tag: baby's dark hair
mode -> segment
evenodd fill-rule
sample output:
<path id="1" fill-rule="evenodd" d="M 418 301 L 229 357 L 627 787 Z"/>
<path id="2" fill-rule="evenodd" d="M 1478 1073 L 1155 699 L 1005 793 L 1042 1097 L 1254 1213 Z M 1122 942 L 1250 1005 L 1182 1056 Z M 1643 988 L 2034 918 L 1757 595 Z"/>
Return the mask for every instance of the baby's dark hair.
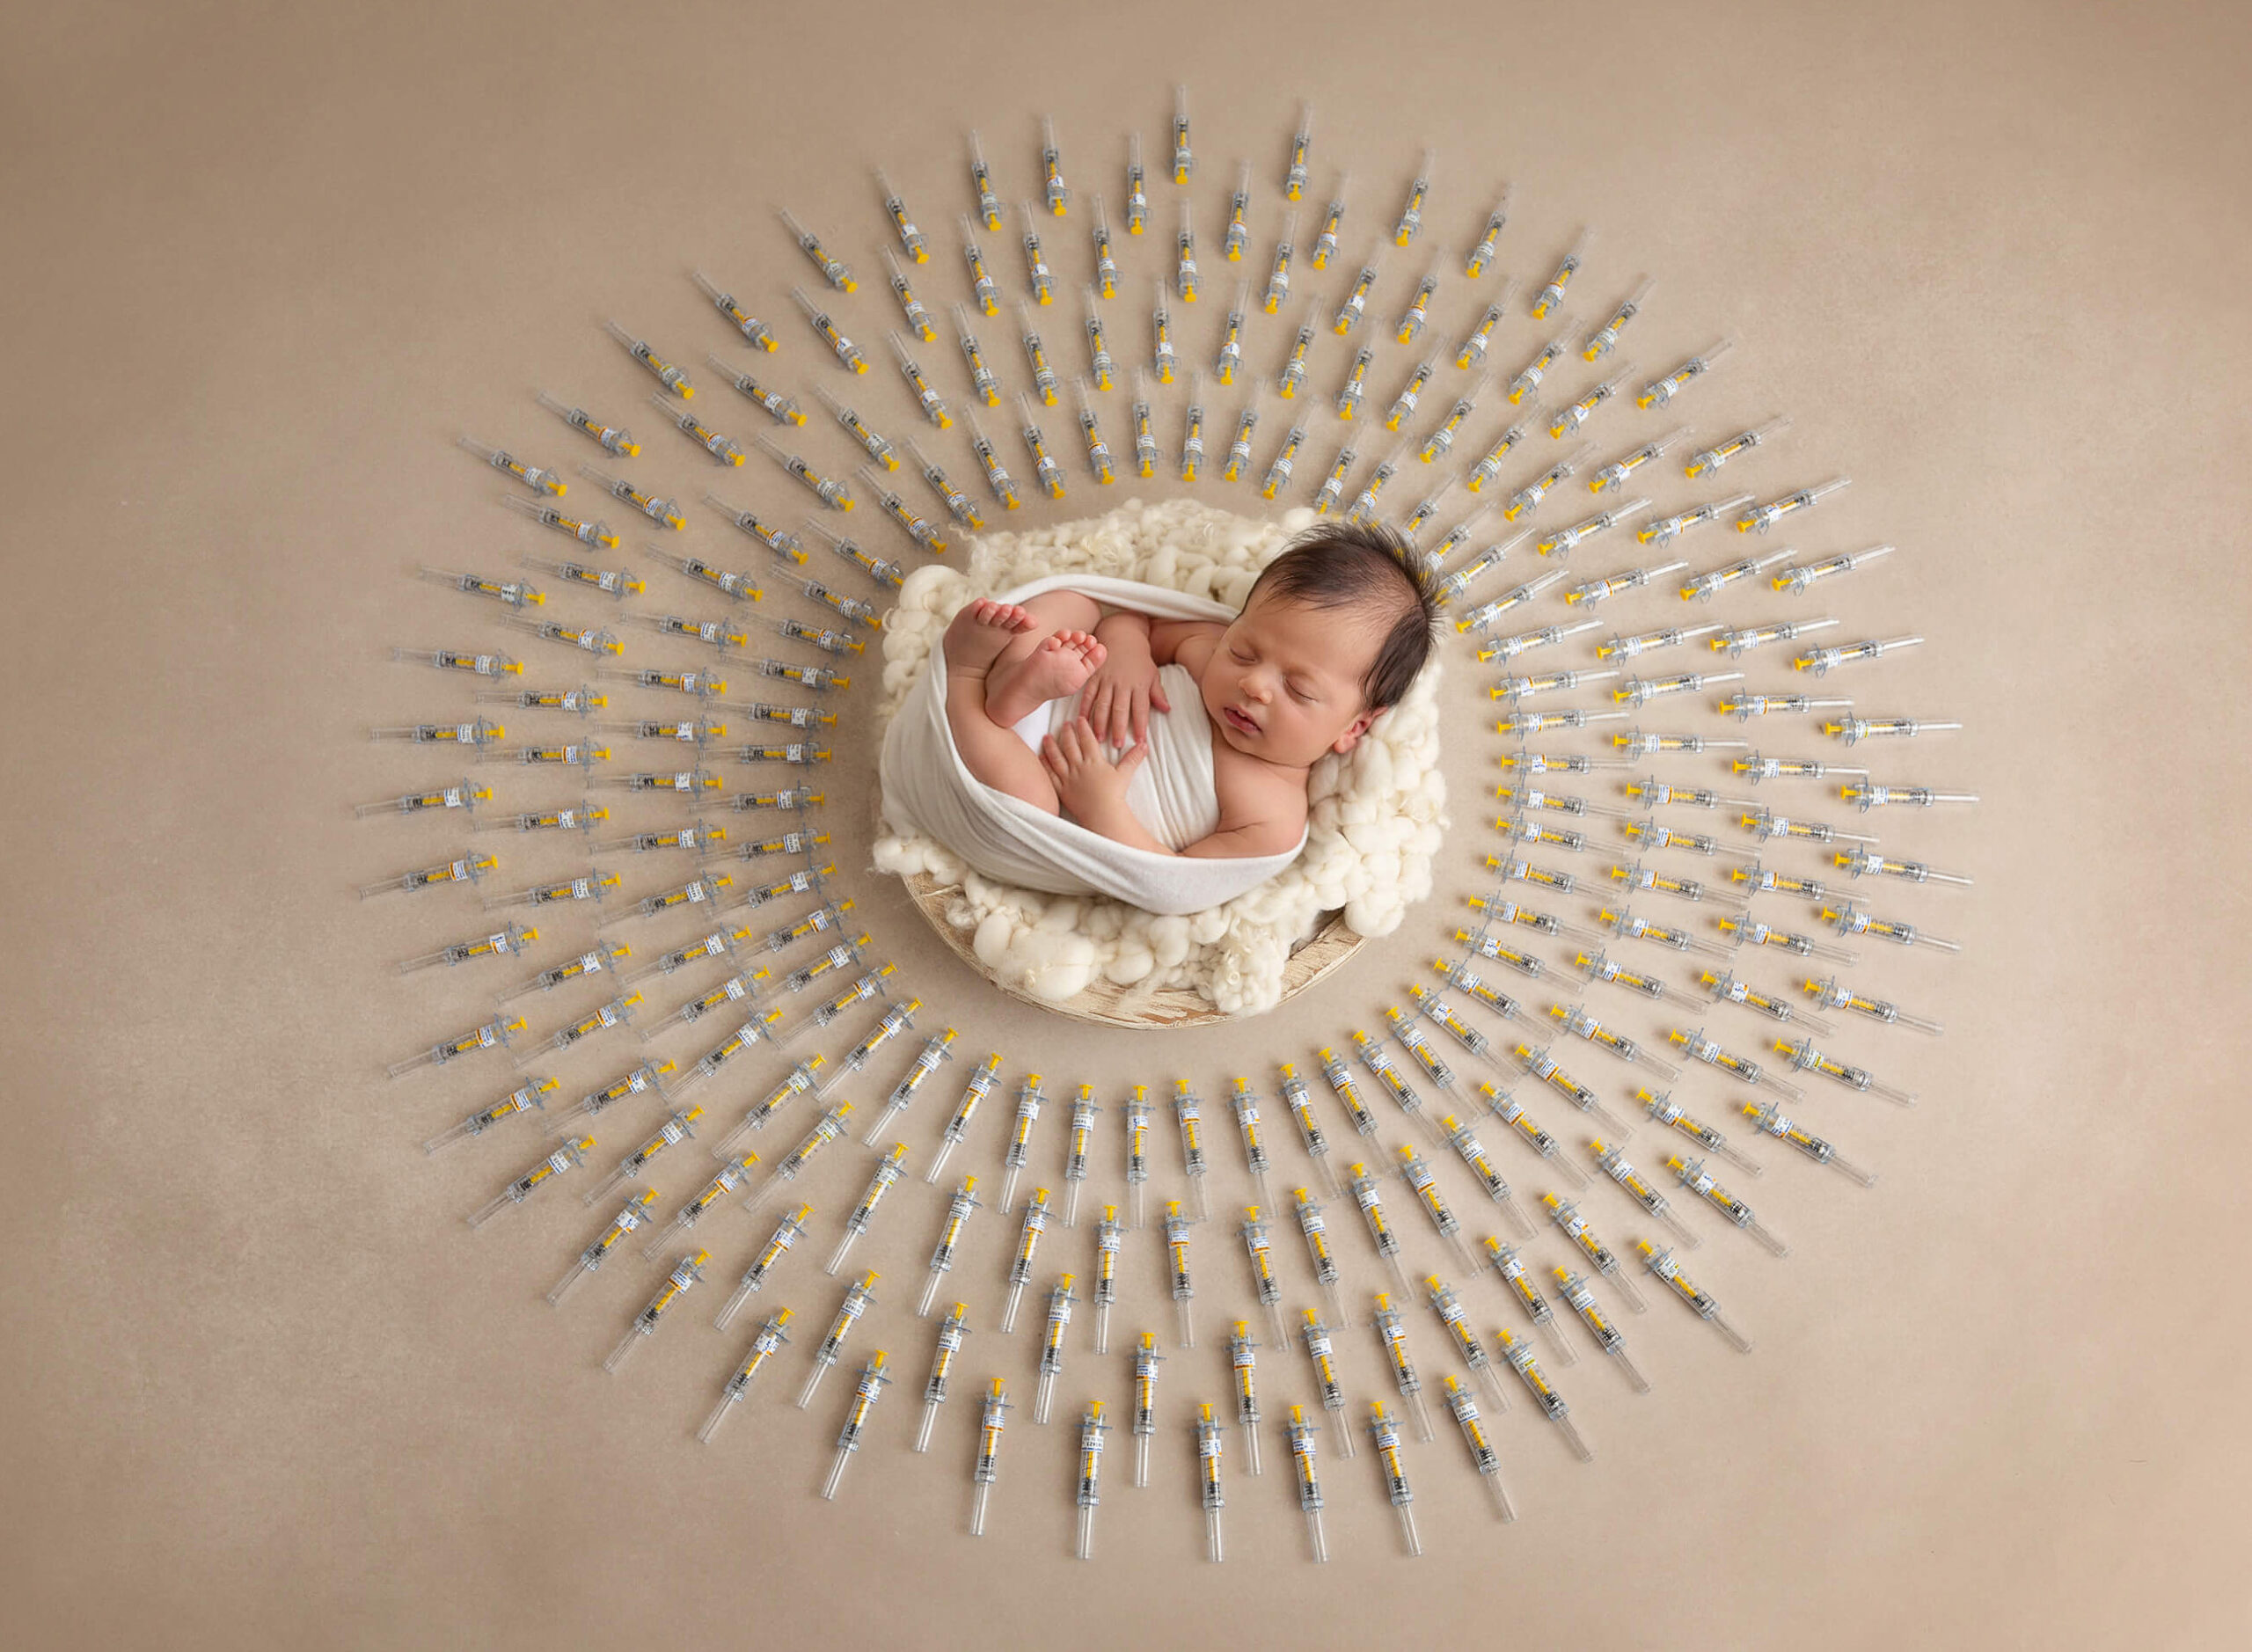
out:
<path id="1" fill-rule="evenodd" d="M 1386 603 L 1398 609 L 1361 683 L 1366 705 L 1386 709 L 1403 698 L 1433 651 L 1437 621 L 1434 580 L 1416 565 L 1405 537 L 1381 524 L 1349 522 L 1320 524 L 1298 535 L 1257 575 L 1245 604 L 1263 590 L 1280 599 L 1325 610 Z"/>

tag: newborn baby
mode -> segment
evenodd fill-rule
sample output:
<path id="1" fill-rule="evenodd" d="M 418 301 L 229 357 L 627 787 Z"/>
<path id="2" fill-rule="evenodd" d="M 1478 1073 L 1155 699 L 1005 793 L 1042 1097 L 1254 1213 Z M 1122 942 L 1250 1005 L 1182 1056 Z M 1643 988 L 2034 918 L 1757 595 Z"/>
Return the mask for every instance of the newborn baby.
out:
<path id="1" fill-rule="evenodd" d="M 1261 573 L 1233 623 L 1164 620 L 1103 608 L 1086 595 L 1050 590 L 1021 605 L 976 601 L 957 613 L 944 636 L 947 720 L 963 763 L 982 783 L 1132 848 L 1202 858 L 1264 857 L 1294 851 L 1305 831 L 1310 771 L 1325 752 L 1347 753 L 1378 716 L 1404 695 L 1431 652 L 1436 612 L 1429 588 L 1397 534 L 1373 525 L 1326 524 L 1300 536 Z M 1217 823 L 1206 836 L 1172 848 L 1128 808 L 1128 782 L 1149 755 L 1149 713 L 1177 715 L 1159 679 L 1166 665 L 1180 665 L 1194 678 L 1211 730 Z M 1043 739 L 1035 753 L 1015 727 L 1047 702 L 1078 694 L 1081 714 Z"/>

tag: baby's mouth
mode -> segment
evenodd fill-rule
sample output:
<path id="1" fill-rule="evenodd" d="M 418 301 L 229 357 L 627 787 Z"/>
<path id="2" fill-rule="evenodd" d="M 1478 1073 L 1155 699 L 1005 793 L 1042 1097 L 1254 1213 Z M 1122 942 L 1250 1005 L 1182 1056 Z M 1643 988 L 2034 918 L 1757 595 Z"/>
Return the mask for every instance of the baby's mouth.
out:
<path id="1" fill-rule="evenodd" d="M 1224 707 L 1224 714 L 1231 726 L 1240 733 L 1255 736 L 1261 732 L 1259 724 L 1234 706 Z"/>

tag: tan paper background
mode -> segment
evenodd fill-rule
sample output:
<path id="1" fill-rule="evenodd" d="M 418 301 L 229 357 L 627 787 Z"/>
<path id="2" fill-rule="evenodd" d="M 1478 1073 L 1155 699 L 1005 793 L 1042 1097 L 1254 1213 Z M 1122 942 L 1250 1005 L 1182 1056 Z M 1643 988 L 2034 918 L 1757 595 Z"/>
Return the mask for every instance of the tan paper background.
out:
<path id="1" fill-rule="evenodd" d="M 2164 5 L 17 8 L 6 31 L 7 932 L 0 982 L 10 1105 L 0 1230 L 0 1549 L 16 1645 L 2241 1645 L 2247 46 L 2241 11 Z M 1432 238 L 1459 248 L 1493 186 L 1515 181 L 1501 264 L 1536 283 L 1580 220 L 1600 227 L 1588 281 L 1661 280 L 1634 355 L 1651 369 L 1732 329 L 1745 341 L 1684 418 L 1712 429 L 1781 409 L 1797 418 L 1744 486 L 1855 482 L 1804 542 L 1895 543 L 1837 598 L 1854 635 L 1914 629 L 1866 699 L 1967 729 L 1879 766 L 1985 793 L 1975 814 L 1883 824 L 1888 844 L 1978 874 L 1964 897 L 1913 890 L 1873 899 L 1966 945 L 1961 959 L 1873 958 L 1871 985 L 1949 1022 L 1945 1041 L 1841 1037 L 1839 1047 L 1921 1091 L 1922 1107 L 1818 1094 L 1808 1110 L 1885 1178 L 1872 1194 L 1770 1155 L 1750 1192 L 1795 1253 L 1774 1264 L 1714 1227 L 1690 1260 L 1760 1341 L 1739 1359 L 1667 1303 L 1626 1327 L 1658 1390 L 1646 1400 L 1586 1358 L 1558 1377 L 1599 1454 L 1570 1463 L 1517 1405 L 1497 1433 L 1523 1517 L 1494 1526 L 1451 1436 L 1409 1450 L 1429 1555 L 1397 1556 L 1366 1454 L 1327 1465 L 1334 1564 L 1305 1562 L 1284 1463 L 1232 1489 L 1224 1568 L 1203 1563 L 1184 1444 L 1131 1491 L 1122 1429 L 1091 1568 L 1071 1559 L 1070 1432 L 1017 1413 L 992 1536 L 961 1537 L 971 1402 L 958 1397 L 927 1459 L 905 1451 L 930 1334 L 908 1312 L 940 1202 L 918 1180 L 859 1249 L 889 1277 L 865 1347 L 888 1344 L 902 1377 L 839 1502 L 814 1497 L 848 1376 L 808 1416 L 787 1406 L 836 1288 L 816 1276 L 865 1155 L 824 1166 L 808 1195 L 828 1207 L 779 1293 L 798 1308 L 800 1341 L 720 1445 L 691 1438 L 742 1334 L 711 1332 L 708 1315 L 755 1238 L 740 1217 L 715 1241 L 713 1278 L 616 1378 L 598 1368 L 647 1283 L 637 1258 L 555 1314 L 539 1299 L 602 1215 L 562 1191 L 472 1236 L 459 1224 L 532 1153 L 530 1132 L 425 1161 L 417 1144 L 504 1086 L 494 1068 L 385 1083 L 382 1065 L 479 1015 L 466 977 L 398 980 L 389 963 L 479 925 L 473 905 L 350 888 L 450 848 L 450 833 L 354 822 L 348 803 L 433 778 L 400 749 L 370 748 L 368 724 L 452 715 L 460 692 L 383 660 L 391 644 L 499 638 L 465 600 L 404 576 L 552 552 L 450 443 L 464 428 L 552 462 L 599 457 L 530 405 L 545 384 L 619 416 L 641 435 L 647 469 L 676 487 L 699 479 L 598 325 L 606 313 L 702 369 L 695 261 L 757 292 L 788 345 L 776 376 L 803 388 L 814 369 L 771 208 L 786 201 L 839 239 L 881 345 L 875 205 L 863 168 L 890 168 L 932 234 L 939 296 L 954 292 L 960 132 L 977 123 L 1013 194 L 1030 179 L 1036 115 L 1052 108 L 1082 194 L 1102 187 L 1116 216 L 1118 143 L 1138 126 L 1154 172 L 1170 85 L 1192 83 L 1209 292 L 1225 294 L 1214 207 L 1239 155 L 1254 161 L 1271 234 L 1271 175 L 1297 107 L 1319 106 L 1315 194 L 1340 157 L 1356 165 L 1360 226 L 1383 213 L 1424 142 L 1439 145 Z M 1424 958 L 1492 845 L 1487 713 L 1458 662 L 1453 834 L 1424 910 L 1349 971 L 1250 1034 L 1092 1034 L 1004 1005 L 954 963 L 891 888 L 849 867 L 881 951 L 975 1055 L 997 1047 L 1064 1084 L 1188 1075 L 1285 1050 L 1304 1062 L 1425 973 Z M 1240 1258 L 1207 1231 L 1205 1348 L 1166 1367 L 1174 1406 L 1219 1396 L 1226 1372 L 1213 1344 Z M 846 699 L 833 815 L 857 852 L 870 695 Z M 1136 1235 L 1119 1326 L 1168 1326 L 1153 1241 Z M 1012 1224 L 975 1226 L 964 1291 L 991 1305 Z M 1125 1394 L 1123 1362 L 1074 1355 L 1063 1407 Z M 972 1337 L 967 1385 L 1001 1369 L 1030 1398 L 1030 1350 Z M 910 1116 L 918 1168 L 961 1065 Z M 768 471 L 721 479 L 728 494 L 796 508 Z M 1140 347 L 1140 298 L 1111 307 L 1122 358 Z M 1084 267 L 1080 217 L 1050 231 L 1059 268 Z M 1301 1389 L 1299 1360 L 1265 1367 L 1271 1405 Z M 1234 1143 L 1215 1140 L 1220 1194 L 1242 1191 Z M 1184 354 L 1209 349 L 1212 303 L 1183 325 Z M 1364 1341 L 1346 1341 L 1356 1393 L 1376 1374 Z M 1422 260 L 1393 255 L 1378 316 Z M 1427 1319 L 1411 1319 L 1434 1378 L 1444 1366 Z M 1590 1213 L 1620 1230 L 1625 1206 L 1598 1190 Z M 618 1064 L 589 1053 L 567 1071 L 589 1083 Z"/>

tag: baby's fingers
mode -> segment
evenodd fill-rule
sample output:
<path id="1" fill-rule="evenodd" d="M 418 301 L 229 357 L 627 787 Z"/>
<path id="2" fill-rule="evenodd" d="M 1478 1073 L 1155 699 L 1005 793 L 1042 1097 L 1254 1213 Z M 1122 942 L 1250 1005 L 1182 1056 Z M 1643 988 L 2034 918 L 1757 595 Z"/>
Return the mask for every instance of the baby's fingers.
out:
<path id="1" fill-rule="evenodd" d="M 1161 685 L 1161 679 L 1152 676 L 1149 698 L 1150 703 L 1158 712 L 1169 713 L 1173 708 Z"/>

